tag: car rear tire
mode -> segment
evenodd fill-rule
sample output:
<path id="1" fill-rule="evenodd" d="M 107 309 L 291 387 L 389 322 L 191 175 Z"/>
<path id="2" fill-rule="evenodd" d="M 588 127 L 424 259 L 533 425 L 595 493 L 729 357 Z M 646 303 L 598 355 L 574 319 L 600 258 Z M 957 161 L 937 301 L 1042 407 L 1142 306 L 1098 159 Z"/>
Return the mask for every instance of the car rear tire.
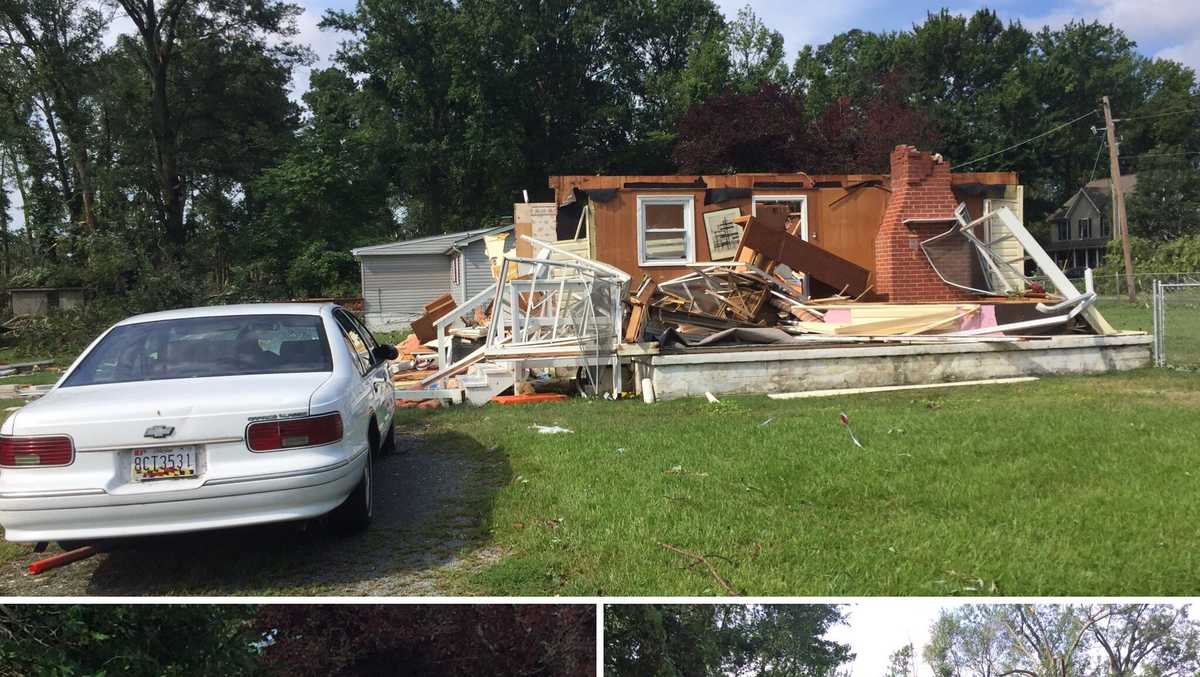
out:
<path id="1" fill-rule="evenodd" d="M 382 457 L 390 455 L 397 451 L 395 422 L 393 422 L 390 426 L 388 431 L 382 441 L 380 449 L 380 456 Z"/>
<path id="2" fill-rule="evenodd" d="M 343 535 L 349 535 L 359 533 L 365 530 L 370 523 L 373 515 L 373 451 L 368 447 L 367 457 L 362 478 L 354 490 L 341 505 L 336 508 L 331 515 L 332 522 L 336 530 Z"/>

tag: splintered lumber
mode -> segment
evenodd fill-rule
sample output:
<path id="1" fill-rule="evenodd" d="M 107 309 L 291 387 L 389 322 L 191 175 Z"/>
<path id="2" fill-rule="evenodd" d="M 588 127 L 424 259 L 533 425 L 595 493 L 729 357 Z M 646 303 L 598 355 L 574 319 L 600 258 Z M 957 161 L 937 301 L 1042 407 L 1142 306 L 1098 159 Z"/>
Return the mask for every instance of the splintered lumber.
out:
<path id="1" fill-rule="evenodd" d="M 443 379 L 463 373 L 472 365 L 482 360 L 485 356 L 487 349 L 486 345 L 477 349 L 462 359 L 431 375 L 421 380 L 421 385 L 427 386 Z"/>
<path id="2" fill-rule="evenodd" d="M 457 305 L 451 294 L 447 293 L 436 298 L 424 307 L 425 311 L 423 315 L 412 322 L 411 329 L 422 344 L 437 339 L 437 334 L 434 323 L 452 311 Z"/>
<path id="3" fill-rule="evenodd" d="M 623 340 L 628 343 L 637 343 L 640 339 L 642 330 L 645 323 L 647 307 L 658 290 L 658 286 L 652 278 L 645 276 L 636 294 L 631 300 L 632 309 Z"/>
<path id="4" fill-rule="evenodd" d="M 858 296 L 866 292 L 870 285 L 870 271 L 836 255 L 789 232 L 773 223 L 756 217 L 750 220 L 743 230 L 743 235 L 736 260 L 753 263 L 767 272 L 771 272 L 776 264 L 783 263 L 793 270 L 805 273 L 818 282 L 852 296 Z"/>
<path id="5" fill-rule="evenodd" d="M 856 321 L 838 326 L 833 332 L 839 335 L 901 335 L 918 333 L 950 323 L 978 310 L 976 307 L 965 309 L 940 310 L 871 321 Z"/>

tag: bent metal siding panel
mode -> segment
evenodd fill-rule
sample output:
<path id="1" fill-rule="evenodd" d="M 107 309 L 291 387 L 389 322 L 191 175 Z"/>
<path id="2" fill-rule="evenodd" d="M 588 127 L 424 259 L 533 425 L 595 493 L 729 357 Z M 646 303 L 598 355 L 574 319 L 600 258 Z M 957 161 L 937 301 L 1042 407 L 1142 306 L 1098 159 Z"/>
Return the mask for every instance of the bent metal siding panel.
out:
<path id="1" fill-rule="evenodd" d="M 450 257 L 440 253 L 432 254 L 397 256 L 378 255 L 361 257 L 364 310 L 364 315 L 372 327 L 406 324 L 422 314 L 424 305 L 450 290 Z"/>

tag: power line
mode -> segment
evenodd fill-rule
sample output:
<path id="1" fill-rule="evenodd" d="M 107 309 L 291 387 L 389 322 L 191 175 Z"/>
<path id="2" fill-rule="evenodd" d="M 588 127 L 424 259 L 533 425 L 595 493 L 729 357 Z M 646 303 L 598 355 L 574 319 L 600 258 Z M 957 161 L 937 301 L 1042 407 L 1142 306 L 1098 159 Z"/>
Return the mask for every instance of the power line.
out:
<path id="1" fill-rule="evenodd" d="M 1089 182 L 1090 183 L 1095 180 L 1095 175 L 1098 164 L 1098 160 L 1106 145 L 1106 138 L 1102 136 L 1094 161 Z"/>
<path id="2" fill-rule="evenodd" d="M 1190 113 L 1200 112 L 1200 109 L 1185 109 L 1154 114 L 1151 114 L 1114 119 L 1114 122 L 1122 122 L 1134 120 L 1153 118 Z"/>
<path id="3" fill-rule="evenodd" d="M 1169 157 L 1193 155 L 1200 154 L 1200 151 L 1186 151 L 1188 152 L 1165 153 L 1148 153 L 1130 156 L 1125 156 L 1120 158 L 1121 161 L 1146 157 Z"/>
<path id="4" fill-rule="evenodd" d="M 1097 114 L 1097 110 L 1092 110 L 1080 116 L 1043 133 L 1025 140 L 1001 150 L 951 167 L 951 170 L 976 163 L 994 156 L 999 155 L 1016 148 L 1054 133 L 1075 123 L 1091 115 Z"/>

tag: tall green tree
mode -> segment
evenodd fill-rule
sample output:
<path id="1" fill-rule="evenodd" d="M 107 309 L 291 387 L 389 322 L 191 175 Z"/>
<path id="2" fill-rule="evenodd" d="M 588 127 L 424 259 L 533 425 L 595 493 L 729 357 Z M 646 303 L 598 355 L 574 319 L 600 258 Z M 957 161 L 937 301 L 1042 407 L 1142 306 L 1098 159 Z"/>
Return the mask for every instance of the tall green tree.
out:
<path id="1" fill-rule="evenodd" d="M 621 677 L 714 677 L 718 675 L 760 675 L 764 677 L 825 677 L 852 658 L 848 647 L 824 638 L 830 628 L 844 620 L 842 612 L 834 605 L 613 605 L 606 608 L 605 655 L 606 673 Z"/>
<path id="2" fill-rule="evenodd" d="M 65 675 L 128 675 L 136 677 L 189 677 L 195 675 L 223 675 L 235 677 L 261 674 L 257 664 L 256 636 L 250 623 L 256 608 L 249 605 L 84 605 L 0 604 L 0 677 L 57 677 Z"/>

